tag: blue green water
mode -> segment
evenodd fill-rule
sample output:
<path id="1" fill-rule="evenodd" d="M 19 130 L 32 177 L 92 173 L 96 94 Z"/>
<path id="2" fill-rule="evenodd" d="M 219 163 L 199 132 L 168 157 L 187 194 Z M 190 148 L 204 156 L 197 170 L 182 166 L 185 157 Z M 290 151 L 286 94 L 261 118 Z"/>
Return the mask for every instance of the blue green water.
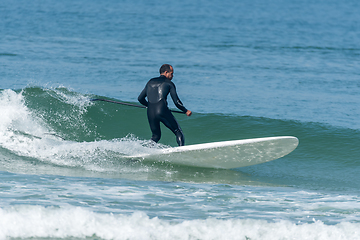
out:
<path id="1" fill-rule="evenodd" d="M 359 3 L 355 1 L 270 1 L 172 1 L 168 4 L 158 1 L 81 1 L 18 1 L 2 0 L 0 7 L 0 239 L 334 239 L 360 239 L 360 187 L 359 82 L 360 30 Z M 148 146 L 151 134 L 144 109 L 103 102 L 91 102 L 90 98 L 104 98 L 137 104 L 137 96 L 150 78 L 158 76 L 158 70 L 162 63 L 171 63 L 175 68 L 174 81 L 183 104 L 194 113 L 191 117 L 175 114 L 183 130 L 187 144 L 276 136 L 296 136 L 301 143 L 295 151 L 280 159 L 259 165 L 229 170 L 197 168 L 173 165 L 166 162 L 157 163 L 131 162 L 122 156 L 152 151 Z M 175 136 L 163 127 L 163 135 L 157 147 L 176 146 Z"/>

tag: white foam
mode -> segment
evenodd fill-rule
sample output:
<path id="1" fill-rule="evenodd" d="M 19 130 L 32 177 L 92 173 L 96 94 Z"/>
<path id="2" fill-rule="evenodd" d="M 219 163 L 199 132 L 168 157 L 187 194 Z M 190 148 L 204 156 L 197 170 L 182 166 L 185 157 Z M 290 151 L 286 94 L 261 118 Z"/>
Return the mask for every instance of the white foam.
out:
<path id="1" fill-rule="evenodd" d="M 37 131 L 43 127 L 36 122 L 30 112 L 27 108 L 24 103 L 24 99 L 21 93 L 17 93 L 11 90 L 7 89 L 0 92 L 0 110 L 1 114 L 0 123 L 0 128 L 1 132 L 6 132 L 10 128 L 15 128 L 22 131 L 26 132 L 31 131 Z"/>
<path id="2" fill-rule="evenodd" d="M 87 111 L 86 107 L 90 106 L 94 104 L 94 103 L 88 100 L 90 99 L 82 94 L 74 92 L 70 92 L 67 88 L 62 86 L 57 86 L 59 87 L 52 87 L 48 89 L 44 89 L 48 94 L 54 98 L 59 100 L 60 101 L 68 104 L 73 106 L 77 106 L 78 107 L 81 114 Z"/>
<path id="3" fill-rule="evenodd" d="M 35 114 L 25 105 L 25 101 L 21 92 L 17 93 L 11 90 L 5 90 L 0 93 L 0 111 L 3 115 L 0 119 L 0 146 L 18 155 L 37 159 L 41 161 L 63 166 L 70 166 L 74 167 L 79 166 L 90 170 L 101 171 L 105 170 L 101 166 L 101 162 L 106 160 L 117 159 L 124 155 L 132 155 L 144 153 L 150 153 L 156 151 L 161 145 L 149 147 L 149 141 L 145 140 L 140 140 L 135 137 L 130 135 L 124 138 L 107 141 L 82 142 L 64 141 L 60 138 L 46 134 L 52 131 L 41 118 Z M 60 91 L 51 91 L 51 93 L 57 94 L 62 101 L 66 101 L 70 104 L 78 104 L 78 96 L 72 96 L 64 94 Z M 80 105 L 80 109 L 86 109 L 86 106 Z"/>
<path id="4" fill-rule="evenodd" d="M 31 113 L 25 105 L 23 97 L 21 93 L 17 93 L 11 90 L 5 90 L 0 93 L 0 111 L 2 115 L 0 119 L 0 142 L 1 146 L 10 150 L 16 148 L 23 148 L 31 141 L 35 139 L 40 139 L 36 136 L 47 131 L 48 131 L 41 119 L 36 119 L 36 117 L 32 116 Z"/>
<path id="5" fill-rule="evenodd" d="M 18 206 L 5 209 L 0 209 L 0 239 L 13 238 L 23 238 L 50 237 L 63 238 L 74 237 L 78 238 L 93 237 L 105 239 L 139 239 L 143 240 L 150 239 L 233 239 L 270 239 L 274 240 L 279 239 L 291 239 L 295 240 L 312 239 L 322 240 L 337 239 L 349 239 L 353 240 L 360 239 L 360 223 L 343 222 L 335 225 L 327 225 L 320 221 L 315 221 L 314 223 L 296 224 L 285 220 L 270 222 L 264 220 L 244 219 L 230 219 L 224 220 L 211 218 L 202 220 L 174 221 L 169 221 L 157 218 L 151 218 L 142 212 L 134 212 L 132 215 L 96 213 L 80 207 L 68 207 L 62 208 L 35 206 Z"/>

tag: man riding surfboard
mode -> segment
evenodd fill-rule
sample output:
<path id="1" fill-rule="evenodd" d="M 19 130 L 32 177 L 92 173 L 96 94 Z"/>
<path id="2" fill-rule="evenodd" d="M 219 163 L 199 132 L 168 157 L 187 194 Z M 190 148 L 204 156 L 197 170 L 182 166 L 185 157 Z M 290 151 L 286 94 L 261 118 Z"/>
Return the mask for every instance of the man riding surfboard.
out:
<path id="1" fill-rule="evenodd" d="M 147 114 L 150 127 L 152 134 L 151 140 L 158 142 L 161 137 L 160 121 L 176 135 L 176 140 L 179 146 L 183 146 L 185 143 L 184 135 L 178 123 L 168 107 L 167 98 L 169 93 L 175 105 L 189 117 L 192 113 L 191 111 L 186 109 L 180 100 L 177 94 L 175 84 L 171 81 L 173 77 L 174 70 L 172 66 L 168 64 L 163 64 L 159 71 L 161 76 L 154 78 L 150 79 L 147 83 L 145 87 L 138 97 L 138 101 L 143 105 L 147 107 Z"/>

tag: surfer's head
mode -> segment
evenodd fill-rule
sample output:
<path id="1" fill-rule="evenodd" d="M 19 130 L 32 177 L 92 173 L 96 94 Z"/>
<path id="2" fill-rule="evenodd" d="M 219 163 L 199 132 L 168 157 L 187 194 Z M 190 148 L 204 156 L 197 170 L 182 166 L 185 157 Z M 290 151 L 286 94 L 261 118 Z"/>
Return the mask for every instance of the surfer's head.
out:
<path id="1" fill-rule="evenodd" d="M 163 64 L 160 68 L 159 73 L 160 71 L 160 75 L 162 75 L 166 77 L 167 79 L 172 80 L 174 71 L 172 66 L 168 64 Z"/>

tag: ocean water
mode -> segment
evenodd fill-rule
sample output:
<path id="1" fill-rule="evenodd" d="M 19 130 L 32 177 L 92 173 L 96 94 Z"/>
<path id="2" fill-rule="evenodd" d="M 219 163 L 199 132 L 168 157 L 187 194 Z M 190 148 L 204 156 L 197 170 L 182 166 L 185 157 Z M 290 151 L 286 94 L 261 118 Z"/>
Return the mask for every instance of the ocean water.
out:
<path id="1" fill-rule="evenodd" d="M 231 0 L 183 1 L 105 0 L 49 1 L 1 0 L 0 8 L 0 239 L 282 239 L 360 239 L 360 109 L 360 27 L 359 2 L 354 0 L 339 1 L 281 0 Z M 158 76 L 158 69 L 164 63 L 171 63 L 175 68 L 174 81 L 183 104 L 194 113 L 191 117 L 174 113 L 184 131 L 186 144 L 276 136 L 296 136 L 300 146 L 287 156 L 264 164 L 229 170 L 198 168 L 173 165 L 167 162 L 132 162 L 123 156 L 153 151 L 157 148 L 176 146 L 175 136 L 165 128 L 158 146 L 149 147 L 150 132 L 145 109 L 89 100 L 93 98 L 103 98 L 137 104 L 137 96 L 150 78 Z M 168 106 L 175 108 L 170 98 Z"/>

